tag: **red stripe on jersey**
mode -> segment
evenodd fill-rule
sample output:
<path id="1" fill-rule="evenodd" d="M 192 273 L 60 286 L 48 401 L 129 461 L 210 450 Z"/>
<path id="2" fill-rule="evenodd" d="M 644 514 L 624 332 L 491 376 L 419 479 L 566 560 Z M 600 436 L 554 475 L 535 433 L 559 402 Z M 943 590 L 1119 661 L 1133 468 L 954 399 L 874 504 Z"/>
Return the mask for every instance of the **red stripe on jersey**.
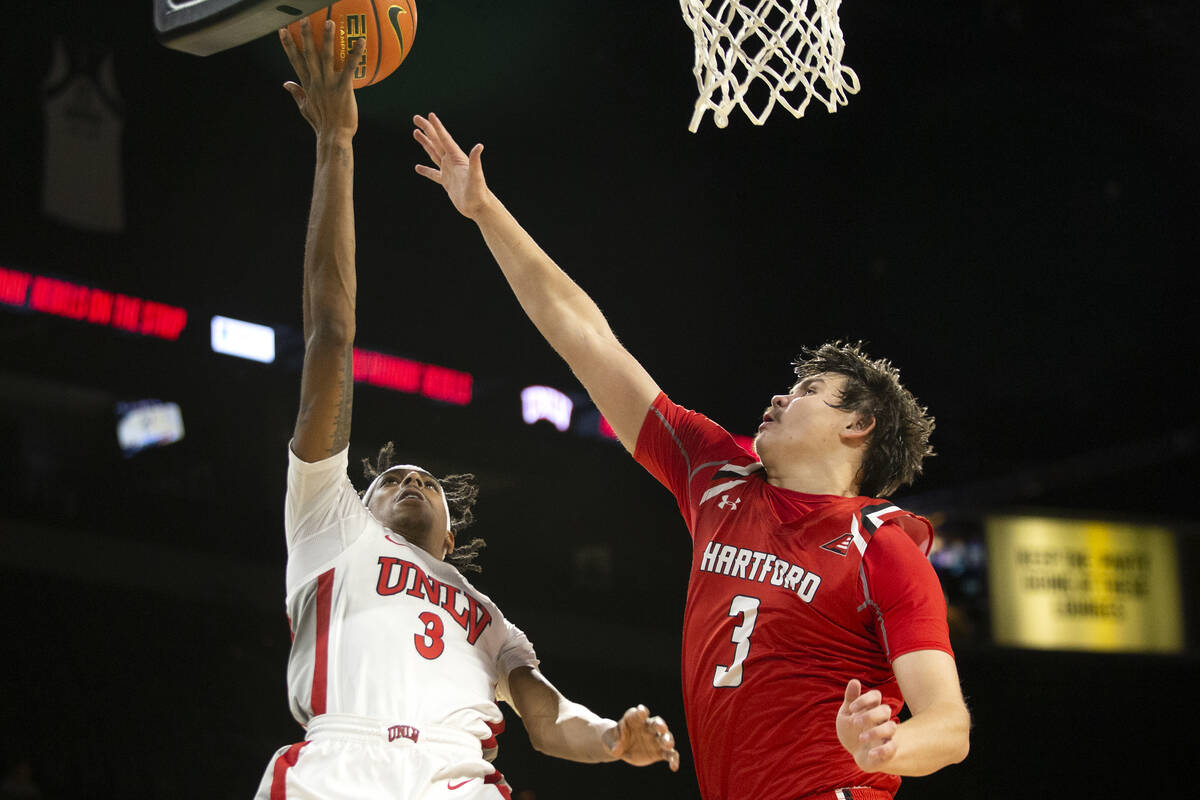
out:
<path id="1" fill-rule="evenodd" d="M 497 740 L 497 736 L 505 731 L 505 723 L 502 718 L 497 724 L 489 721 L 485 721 L 491 731 L 491 736 L 481 741 L 485 749 L 494 748 L 498 746 Z"/>
<path id="2" fill-rule="evenodd" d="M 511 788 L 505 780 L 502 774 L 497 770 L 492 773 L 484 777 L 484 783 L 490 785 L 494 785 L 505 800 L 512 800 L 512 795 Z"/>
<path id="3" fill-rule="evenodd" d="M 328 643 L 334 569 L 330 569 L 318 577 L 317 582 L 316 636 L 311 703 L 313 716 L 326 713 L 327 696 Z"/>
<path id="4" fill-rule="evenodd" d="M 276 759 L 273 770 L 273 776 L 270 793 L 270 800 L 286 800 L 286 771 L 296 764 L 300 750 L 309 743 L 305 741 L 294 744 L 283 754 Z"/>

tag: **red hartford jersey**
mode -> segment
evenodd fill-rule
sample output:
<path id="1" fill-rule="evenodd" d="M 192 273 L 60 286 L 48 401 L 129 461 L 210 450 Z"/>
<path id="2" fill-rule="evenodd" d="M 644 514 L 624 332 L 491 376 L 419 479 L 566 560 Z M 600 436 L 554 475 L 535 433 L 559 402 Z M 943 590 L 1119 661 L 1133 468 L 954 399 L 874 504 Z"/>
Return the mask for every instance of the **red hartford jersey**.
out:
<path id="1" fill-rule="evenodd" d="M 899 655 L 921 649 L 950 650 L 943 597 L 935 574 L 924 556 L 933 535 L 929 522 L 881 499 L 804 494 L 772 486 L 759 463 L 716 424 L 659 396 L 651 408 L 639 436 L 635 458 L 673 492 L 694 540 L 683 635 L 683 687 L 688 726 L 701 793 L 710 800 L 792 798 L 842 787 L 870 786 L 894 793 L 901 779 L 894 775 L 862 772 L 837 740 L 835 719 L 850 678 L 880 691 L 896 713 L 903 703 L 890 664 Z"/>

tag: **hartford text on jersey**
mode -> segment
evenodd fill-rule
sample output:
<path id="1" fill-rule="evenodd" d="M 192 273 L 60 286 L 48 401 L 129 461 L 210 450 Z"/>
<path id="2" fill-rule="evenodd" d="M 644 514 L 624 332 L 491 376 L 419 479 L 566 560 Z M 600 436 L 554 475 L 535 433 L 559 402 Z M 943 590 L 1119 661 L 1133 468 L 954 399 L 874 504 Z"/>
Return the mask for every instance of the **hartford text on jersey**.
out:
<path id="1" fill-rule="evenodd" d="M 769 580 L 770 584 L 793 591 L 807 603 L 811 603 L 821 582 L 819 575 L 769 553 L 723 544 L 713 541 L 706 546 L 700 567 L 701 571 L 715 573 L 759 583 Z"/>

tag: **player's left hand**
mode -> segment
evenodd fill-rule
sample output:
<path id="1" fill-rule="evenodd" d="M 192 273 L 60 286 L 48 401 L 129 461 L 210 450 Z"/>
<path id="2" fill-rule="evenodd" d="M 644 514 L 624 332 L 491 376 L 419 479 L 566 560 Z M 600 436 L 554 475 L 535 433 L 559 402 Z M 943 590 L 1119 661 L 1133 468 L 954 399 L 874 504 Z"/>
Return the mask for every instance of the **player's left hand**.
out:
<path id="1" fill-rule="evenodd" d="M 671 771 L 679 771 L 679 755 L 675 748 L 675 740 L 666 723 L 661 717 L 656 716 L 650 717 L 647 706 L 639 705 L 626 711 L 619 722 L 618 728 L 613 731 L 618 737 L 616 743 L 610 746 L 610 752 L 617 758 L 635 766 L 646 766 L 661 760 L 666 761 Z"/>
<path id="2" fill-rule="evenodd" d="M 879 772 L 896 754 L 896 745 L 893 739 L 897 726 L 892 719 L 892 708 L 882 702 L 882 695 L 877 689 L 863 693 L 860 681 L 853 679 L 848 682 L 843 703 L 838 712 L 836 722 L 837 735 L 841 744 L 853 757 L 859 768 L 867 772 Z"/>
<path id="3" fill-rule="evenodd" d="M 353 136 L 357 129 L 358 118 L 356 101 L 353 90 L 353 69 L 344 69 L 338 72 L 335 68 L 334 47 L 336 27 L 332 19 L 324 23 L 324 39 L 319 50 L 315 45 L 310 23 L 307 18 L 301 21 L 301 44 L 298 48 L 287 28 L 282 28 L 278 31 L 282 46 L 300 82 L 287 81 L 283 88 L 291 95 L 302 115 L 310 124 L 318 136 Z M 351 63 L 360 56 L 365 44 L 365 38 L 354 41 L 347 58 L 347 63 Z"/>

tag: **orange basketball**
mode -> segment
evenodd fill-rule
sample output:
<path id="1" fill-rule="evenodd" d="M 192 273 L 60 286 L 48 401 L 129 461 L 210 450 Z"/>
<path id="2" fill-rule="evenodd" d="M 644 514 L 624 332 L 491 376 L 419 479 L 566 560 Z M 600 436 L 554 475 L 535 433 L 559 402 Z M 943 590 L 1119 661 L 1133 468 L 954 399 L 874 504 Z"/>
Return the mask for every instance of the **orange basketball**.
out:
<path id="1" fill-rule="evenodd" d="M 324 36 L 324 23 L 331 18 L 336 23 L 335 66 L 339 71 L 344 68 L 348 52 L 358 38 L 366 38 L 365 49 L 358 62 L 352 66 L 354 73 L 353 87 L 359 89 L 380 82 L 394 71 L 407 56 L 414 40 L 417 21 L 416 0 L 341 0 L 308 16 L 315 45 L 320 50 Z M 300 22 L 296 21 L 287 27 L 297 45 L 301 46 Z"/>

